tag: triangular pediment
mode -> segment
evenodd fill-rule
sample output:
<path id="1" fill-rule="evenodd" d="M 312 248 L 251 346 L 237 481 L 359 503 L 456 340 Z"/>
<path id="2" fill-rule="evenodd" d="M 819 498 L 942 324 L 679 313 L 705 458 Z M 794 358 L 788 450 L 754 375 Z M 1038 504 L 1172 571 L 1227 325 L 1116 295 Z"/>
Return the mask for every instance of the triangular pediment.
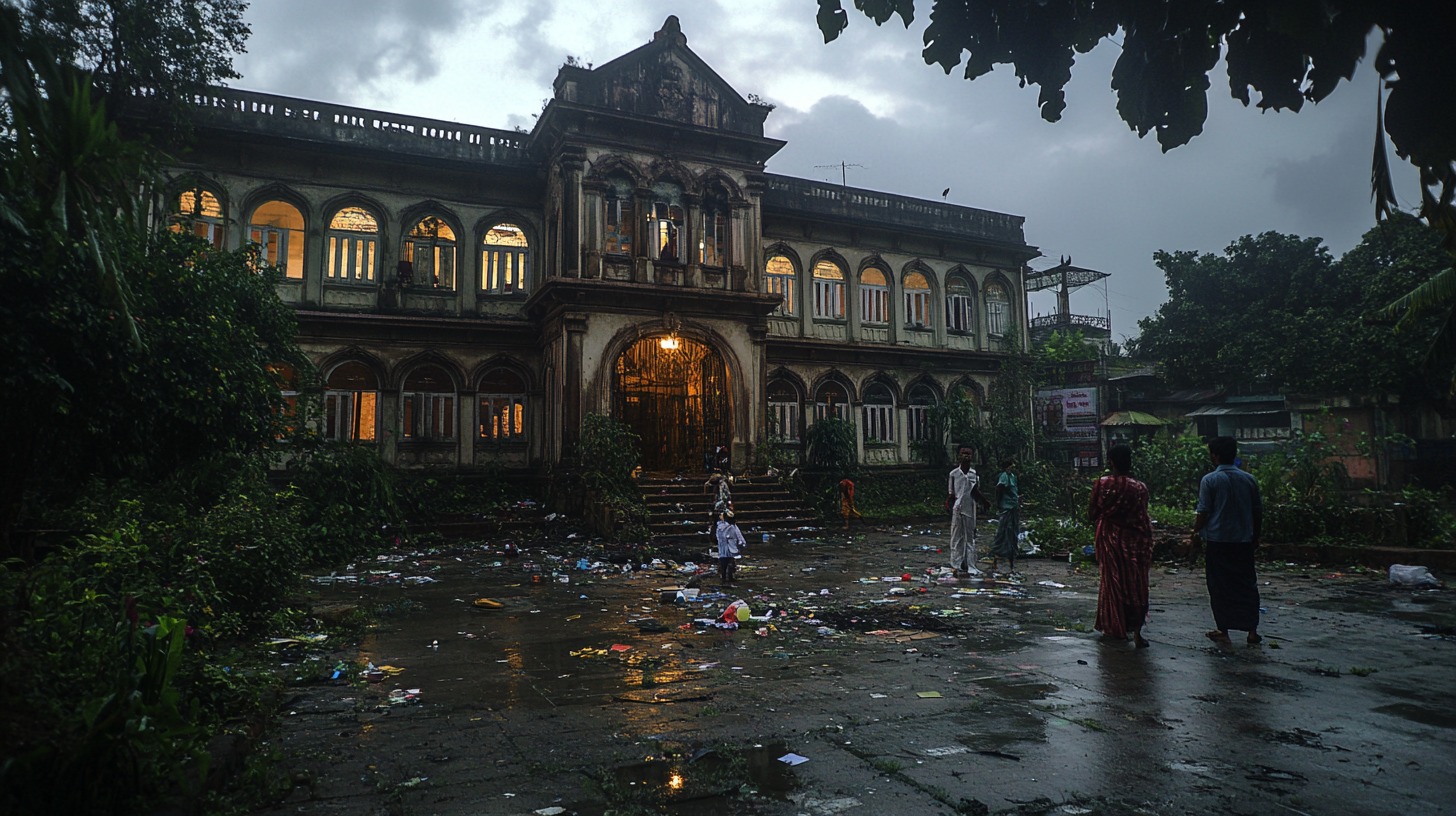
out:
<path id="1" fill-rule="evenodd" d="M 621 113 L 761 137 L 765 118 L 772 106 L 746 100 L 687 46 L 676 17 L 669 17 L 652 41 L 604 65 L 591 69 L 569 64 L 561 69 L 556 82 L 556 98 L 562 101 L 616 111 Z"/>

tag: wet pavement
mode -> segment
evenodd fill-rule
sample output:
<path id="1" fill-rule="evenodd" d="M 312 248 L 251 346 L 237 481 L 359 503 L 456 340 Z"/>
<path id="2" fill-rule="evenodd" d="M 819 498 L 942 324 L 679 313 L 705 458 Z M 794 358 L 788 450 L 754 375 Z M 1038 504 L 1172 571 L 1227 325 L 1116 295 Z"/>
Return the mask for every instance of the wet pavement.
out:
<path id="1" fill-rule="evenodd" d="M 698 603 L 662 603 L 662 588 L 682 585 L 689 576 L 672 568 L 623 571 L 599 548 L 563 538 L 507 559 L 499 545 L 477 545 L 358 566 L 349 580 L 314 586 L 318 605 L 358 604 L 381 615 L 357 646 L 314 646 L 314 668 L 348 660 L 345 680 L 367 661 L 379 669 L 378 682 L 314 682 L 296 686 L 264 751 L 279 757 L 273 770 L 294 788 L 265 814 L 523 814 L 738 813 L 767 814 L 1435 814 L 1456 812 L 1456 605 L 1449 590 L 1393 589 L 1381 574 L 1289 565 L 1261 565 L 1265 644 L 1221 648 L 1202 637 L 1209 624 L 1201 571 L 1160 563 L 1153 571 L 1149 650 L 1102 642 L 1090 629 L 1095 611 L 1096 570 L 1047 559 L 1024 559 L 1022 583 L 939 584 L 918 579 L 943 563 L 944 529 L 863 529 L 855 536 L 752 545 L 741 563 L 737 588 L 720 590 L 713 572 L 701 576 Z M 738 598 L 760 617 L 730 631 L 703 624 Z M 707 564 L 705 536 L 674 555 Z M 792 753 L 808 759 L 792 767 L 778 759 Z"/>

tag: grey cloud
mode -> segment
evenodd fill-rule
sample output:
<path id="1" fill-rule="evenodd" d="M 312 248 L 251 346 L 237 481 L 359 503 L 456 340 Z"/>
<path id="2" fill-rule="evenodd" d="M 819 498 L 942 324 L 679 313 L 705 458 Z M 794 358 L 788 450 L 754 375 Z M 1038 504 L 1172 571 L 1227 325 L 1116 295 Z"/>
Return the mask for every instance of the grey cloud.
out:
<path id="1" fill-rule="evenodd" d="M 242 87 L 322 100 L 359 104 L 366 103 L 371 91 L 381 80 L 398 79 L 421 82 L 431 78 L 440 70 L 439 50 L 450 45 L 447 37 L 460 25 L 467 8 L 462 0 L 436 0 L 428 5 L 402 0 L 353 0 L 345 4 L 315 0 L 262 0 L 251 5 L 246 15 L 255 32 L 248 45 L 248 53 L 237 60 Z"/>

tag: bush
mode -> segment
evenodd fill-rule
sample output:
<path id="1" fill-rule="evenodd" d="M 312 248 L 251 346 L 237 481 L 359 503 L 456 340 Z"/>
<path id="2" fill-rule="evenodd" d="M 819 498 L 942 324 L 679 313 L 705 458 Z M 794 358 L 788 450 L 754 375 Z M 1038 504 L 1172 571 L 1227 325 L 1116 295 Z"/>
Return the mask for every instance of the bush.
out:
<path id="1" fill-rule="evenodd" d="M 1084 547 L 1093 546 L 1095 539 L 1095 529 L 1090 523 L 1073 518 L 1045 516 L 1024 521 L 1024 526 L 1031 539 L 1043 552 L 1049 555 L 1061 552 L 1069 552 L 1080 553 Z"/>
<path id="2" fill-rule="evenodd" d="M 813 467 L 841 474 L 854 473 L 857 456 L 856 433 L 854 424 L 836 417 L 827 417 L 817 421 L 808 429 L 807 438 L 809 464 Z"/>

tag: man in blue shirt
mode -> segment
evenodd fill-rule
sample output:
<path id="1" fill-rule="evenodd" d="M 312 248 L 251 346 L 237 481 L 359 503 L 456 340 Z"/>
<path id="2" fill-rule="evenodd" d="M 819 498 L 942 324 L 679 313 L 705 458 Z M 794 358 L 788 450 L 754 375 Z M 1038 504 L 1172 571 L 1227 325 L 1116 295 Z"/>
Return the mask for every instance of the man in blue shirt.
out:
<path id="1" fill-rule="evenodd" d="M 1210 457 L 1217 469 L 1203 477 L 1200 483 L 1193 535 L 1195 553 L 1201 544 L 1205 546 L 1206 582 L 1216 628 L 1205 635 L 1222 646 L 1230 643 L 1229 630 L 1246 631 L 1249 646 L 1262 641 L 1257 631 L 1259 619 L 1259 595 L 1253 555 L 1260 539 L 1262 520 L 1262 503 L 1256 479 L 1236 466 L 1237 444 L 1235 438 L 1222 436 L 1209 441 Z"/>

